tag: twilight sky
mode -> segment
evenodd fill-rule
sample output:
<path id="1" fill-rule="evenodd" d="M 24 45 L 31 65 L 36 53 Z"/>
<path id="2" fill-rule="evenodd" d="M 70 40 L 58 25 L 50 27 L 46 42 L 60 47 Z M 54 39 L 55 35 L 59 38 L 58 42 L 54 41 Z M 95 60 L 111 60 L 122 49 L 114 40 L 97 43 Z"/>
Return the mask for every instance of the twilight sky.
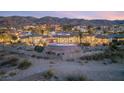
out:
<path id="1" fill-rule="evenodd" d="M 31 16 L 38 17 L 51 16 L 58 17 L 63 18 L 61 17 L 76 18 L 91 19 L 103 19 L 114 20 L 118 19 L 116 20 L 124 20 L 124 11 L 0 11 L 0 16 Z"/>

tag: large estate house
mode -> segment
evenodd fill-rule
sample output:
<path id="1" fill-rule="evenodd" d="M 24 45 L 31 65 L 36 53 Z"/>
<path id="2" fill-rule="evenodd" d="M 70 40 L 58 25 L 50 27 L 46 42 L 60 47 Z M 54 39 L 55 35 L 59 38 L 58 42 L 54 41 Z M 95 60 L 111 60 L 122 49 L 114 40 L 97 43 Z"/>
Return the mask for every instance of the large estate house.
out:
<path id="1" fill-rule="evenodd" d="M 76 44 L 87 43 L 92 46 L 101 45 L 108 45 L 110 42 L 109 38 L 107 36 L 103 35 L 85 35 L 79 36 L 78 33 L 62 32 L 61 33 L 57 33 L 57 34 L 51 36 L 41 35 L 34 35 L 24 36 L 20 37 L 20 41 L 23 43 L 25 43 L 29 45 L 43 45 L 43 43 L 49 44 L 51 43 L 66 44 Z"/>
<path id="2" fill-rule="evenodd" d="M 38 45 L 42 46 L 47 45 L 52 43 L 63 44 L 83 44 L 92 46 L 101 45 L 109 45 L 109 43 L 116 39 L 118 41 L 124 41 L 124 35 L 122 34 L 112 34 L 108 35 L 98 34 L 81 34 L 80 36 L 79 32 L 65 32 L 67 31 L 57 32 L 53 31 L 51 35 L 42 35 L 30 32 L 23 32 L 17 31 L 15 35 L 19 38 L 18 39 L 21 43 L 25 43 L 25 44 L 34 46 Z M 6 40 L 2 38 L 2 37 L 1 35 L 0 42 L 6 42 L 7 44 L 8 40 L 4 41 Z"/>
<path id="3" fill-rule="evenodd" d="M 63 33 L 65 34 L 60 34 L 53 36 L 54 38 L 54 43 L 65 44 L 75 44 L 86 43 L 90 43 L 88 44 L 92 46 L 99 45 L 108 45 L 110 41 L 108 37 L 104 35 L 82 35 L 81 37 L 77 34 L 79 33 L 66 33 L 68 34 Z"/>

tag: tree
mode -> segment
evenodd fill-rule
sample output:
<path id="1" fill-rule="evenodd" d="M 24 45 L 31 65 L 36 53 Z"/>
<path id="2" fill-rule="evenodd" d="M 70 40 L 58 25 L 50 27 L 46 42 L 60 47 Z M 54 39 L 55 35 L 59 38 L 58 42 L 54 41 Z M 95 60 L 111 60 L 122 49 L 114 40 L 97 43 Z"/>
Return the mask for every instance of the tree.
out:
<path id="1" fill-rule="evenodd" d="M 12 40 L 17 40 L 17 36 L 13 35 L 11 36 Z"/>
<path id="2" fill-rule="evenodd" d="M 40 46 L 35 46 L 34 50 L 38 52 L 42 52 L 44 49 L 44 47 Z"/>
<path id="3" fill-rule="evenodd" d="M 82 40 L 82 33 L 79 29 L 79 34 L 80 42 L 80 46 L 82 42 L 81 38 Z"/>
<path id="4" fill-rule="evenodd" d="M 90 26 L 87 26 L 87 29 L 89 34 L 93 34 L 94 30 L 92 26 L 88 25 Z"/>
<path id="5" fill-rule="evenodd" d="M 63 25 L 63 30 L 66 31 L 71 31 L 72 29 L 72 25 Z"/>

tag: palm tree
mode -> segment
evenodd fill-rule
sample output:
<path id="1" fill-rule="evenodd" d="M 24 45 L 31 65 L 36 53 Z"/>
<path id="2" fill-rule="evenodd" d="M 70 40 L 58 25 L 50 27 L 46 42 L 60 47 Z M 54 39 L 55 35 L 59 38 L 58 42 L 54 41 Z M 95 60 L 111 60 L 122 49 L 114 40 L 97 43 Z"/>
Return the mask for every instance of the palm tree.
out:
<path id="1" fill-rule="evenodd" d="M 87 26 L 88 34 L 93 34 L 93 31 L 92 26 L 88 25 L 90 26 Z"/>
<path id="2" fill-rule="evenodd" d="M 79 34 L 80 42 L 80 46 L 82 42 L 81 38 L 82 40 L 82 33 L 79 29 Z"/>

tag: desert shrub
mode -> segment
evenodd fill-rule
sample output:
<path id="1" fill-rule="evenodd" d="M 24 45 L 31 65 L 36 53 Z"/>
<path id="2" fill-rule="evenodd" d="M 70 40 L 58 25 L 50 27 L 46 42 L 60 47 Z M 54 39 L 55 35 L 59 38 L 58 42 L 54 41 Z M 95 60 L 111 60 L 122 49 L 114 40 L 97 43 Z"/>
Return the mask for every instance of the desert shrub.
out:
<path id="1" fill-rule="evenodd" d="M 75 59 L 71 58 L 73 59 L 69 59 L 65 60 L 70 62 L 75 61 Z"/>
<path id="2" fill-rule="evenodd" d="M 39 56 L 36 56 L 37 59 L 41 59 L 43 57 Z"/>
<path id="3" fill-rule="evenodd" d="M 116 55 L 112 56 L 110 58 L 113 64 L 114 63 L 122 63 L 123 59 L 120 57 Z"/>
<path id="4" fill-rule="evenodd" d="M 5 56 L 5 54 L 0 54 L 0 58 L 1 57 Z"/>
<path id="5" fill-rule="evenodd" d="M 48 62 L 51 64 L 55 64 L 56 63 L 52 61 Z"/>
<path id="6" fill-rule="evenodd" d="M 80 57 L 81 60 L 101 60 L 105 58 L 105 54 L 104 53 L 100 53 L 98 54 L 97 54 L 85 56 Z"/>
<path id="7" fill-rule="evenodd" d="M 90 46 L 90 43 L 82 43 L 79 45 L 84 46 Z"/>
<path id="8" fill-rule="evenodd" d="M 109 47 L 110 50 L 112 51 L 117 50 L 117 45 L 113 44 L 112 43 Z"/>
<path id="9" fill-rule="evenodd" d="M 115 49 L 115 47 L 113 50 L 109 48 L 106 52 L 105 50 L 104 56 L 105 54 L 105 58 L 111 59 L 112 63 L 121 63 L 123 61 L 124 57 L 124 51 L 123 50 L 119 50 L 119 48 Z"/>
<path id="10" fill-rule="evenodd" d="M 24 60 L 18 65 L 18 69 L 19 69 L 23 70 L 28 68 L 32 65 L 31 62 L 27 61 L 29 60 Z"/>
<path id="11" fill-rule="evenodd" d="M 44 49 L 44 47 L 40 46 L 35 46 L 34 50 L 38 52 L 42 52 Z"/>
<path id="12" fill-rule="evenodd" d="M 1 63 L 0 66 L 16 66 L 17 64 L 18 58 L 14 57 L 11 58 Z"/>
<path id="13" fill-rule="evenodd" d="M 12 58 L 8 58 L 10 59 L 9 62 L 18 61 L 18 58 L 16 57 L 10 57 Z"/>
<path id="14" fill-rule="evenodd" d="M 84 62 L 82 61 L 78 61 L 79 64 L 84 65 Z"/>
<path id="15" fill-rule="evenodd" d="M 17 74 L 15 72 L 11 72 L 10 74 L 9 72 L 9 76 L 15 76 Z"/>
<path id="16" fill-rule="evenodd" d="M 82 65 L 83 65 L 89 62 L 87 61 L 89 60 L 85 60 L 77 62 Z"/>
<path id="17" fill-rule="evenodd" d="M 124 58 L 124 51 L 117 51 L 116 50 L 115 55 L 121 58 Z"/>
<path id="18" fill-rule="evenodd" d="M 86 77 L 85 77 L 82 75 L 68 75 L 70 76 L 66 76 L 65 79 L 67 81 L 86 81 L 87 80 Z"/>
<path id="19" fill-rule="evenodd" d="M 0 54 L 0 59 L 2 60 L 4 58 L 4 54 Z"/>
<path id="20" fill-rule="evenodd" d="M 31 55 L 31 57 L 36 57 L 36 55 Z"/>
<path id="21" fill-rule="evenodd" d="M 4 71 L 0 71 L 0 76 L 2 76 L 6 74 L 6 72 Z"/>
<path id="22" fill-rule="evenodd" d="M 81 65 L 84 65 L 84 62 L 80 62 Z"/>
<path id="23" fill-rule="evenodd" d="M 51 79 L 54 75 L 54 74 L 53 70 L 49 70 L 47 71 L 42 74 L 45 79 Z"/>
<path id="24" fill-rule="evenodd" d="M 102 53 L 91 55 L 83 56 L 79 58 L 82 60 L 98 60 L 109 59 L 113 62 L 111 63 L 122 63 L 124 59 L 124 51 L 122 47 L 124 46 L 118 46 L 114 43 L 113 43 L 109 45 L 108 50 L 107 48 L 104 52 L 103 50 L 103 53 Z"/>

